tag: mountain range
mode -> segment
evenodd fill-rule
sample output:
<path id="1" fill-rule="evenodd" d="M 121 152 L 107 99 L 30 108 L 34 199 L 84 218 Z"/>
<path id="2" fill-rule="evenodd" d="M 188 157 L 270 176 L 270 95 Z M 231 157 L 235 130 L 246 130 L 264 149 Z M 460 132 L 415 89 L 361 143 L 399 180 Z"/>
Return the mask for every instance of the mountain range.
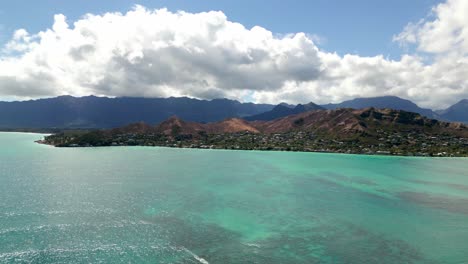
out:
<path id="1" fill-rule="evenodd" d="M 358 98 L 337 104 L 318 105 L 313 103 L 293 106 L 283 103 L 276 106 L 269 104 L 242 103 L 234 100 L 225 99 L 201 100 L 183 97 L 177 98 L 132 98 L 128 97 L 112 98 L 91 96 L 83 97 L 62 96 L 53 98 L 26 101 L 6 102 L 0 102 L 0 129 L 15 128 L 107 128 L 120 127 L 130 123 L 143 122 L 151 124 L 159 123 L 173 116 L 177 116 L 184 120 L 202 123 L 215 122 L 230 118 L 242 118 L 248 121 L 268 121 L 313 110 L 348 108 L 359 109 L 370 107 L 395 109 L 418 113 L 429 118 L 433 118 L 446 121 L 468 122 L 468 100 L 462 100 L 458 103 L 444 110 L 434 111 L 422 108 L 410 101 L 392 96 L 368 98 Z"/>
<path id="2" fill-rule="evenodd" d="M 225 99 L 201 100 L 182 97 L 178 98 L 113 98 L 89 96 L 85 97 L 62 96 L 54 98 L 14 102 L 0 102 L 0 128 L 108 128 L 117 127 L 136 122 L 158 123 L 174 115 L 190 121 L 203 122 L 212 122 L 221 120 L 231 117 L 243 117 L 257 114 L 271 110 L 275 106 L 266 104 L 241 103 L 237 101 Z"/>
<path id="3" fill-rule="evenodd" d="M 434 111 L 430 109 L 422 108 L 409 100 L 404 99 L 394 96 L 382 96 L 384 97 L 361 98 L 352 99 L 338 104 L 332 104 L 318 105 L 311 103 L 304 105 L 297 105 L 295 108 L 285 104 L 280 104 L 276 106 L 271 110 L 263 113 L 244 118 L 251 121 L 256 120 L 272 120 L 294 114 L 305 112 L 312 110 L 328 109 L 331 110 L 343 108 L 360 109 L 371 107 L 383 109 L 386 108 L 417 113 L 426 117 L 446 121 L 461 122 L 468 123 L 468 99 L 462 100 L 456 104 L 444 110 Z"/>

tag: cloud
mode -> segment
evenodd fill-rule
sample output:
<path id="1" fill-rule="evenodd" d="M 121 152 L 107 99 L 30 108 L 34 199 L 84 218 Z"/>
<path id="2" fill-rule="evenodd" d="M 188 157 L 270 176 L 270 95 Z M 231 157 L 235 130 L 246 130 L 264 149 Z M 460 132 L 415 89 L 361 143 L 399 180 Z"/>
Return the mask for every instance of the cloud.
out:
<path id="1" fill-rule="evenodd" d="M 23 29 L 17 30 L 12 39 L 5 47 L 4 54 L 22 53 L 18 56 L 4 56 L 0 62 L 1 76 L 16 80 L 19 87 L 41 75 L 52 76 L 41 82 L 46 82 L 51 95 L 64 94 L 84 95 L 89 93 L 113 96 L 167 96 L 171 95 L 206 96 L 234 96 L 245 90 L 279 90 L 286 79 L 304 81 L 315 79 L 319 75 L 320 65 L 318 50 L 312 41 L 302 33 L 275 38 L 271 32 L 261 27 L 246 28 L 240 24 L 228 21 L 222 12 L 211 12 L 194 14 L 182 12 L 172 13 L 164 9 L 158 10 L 149 10 L 138 6 L 127 14 L 111 13 L 100 15 L 87 15 L 70 26 L 63 15 L 56 15 L 54 24 L 51 29 L 32 35 Z M 2 95 L 11 96 L 15 89 L 0 89 Z M 23 92 L 13 95 L 24 96 Z M 9 81 L 9 87 L 15 84 Z"/>
<path id="2" fill-rule="evenodd" d="M 468 17 L 465 12 L 468 8 L 468 1 L 462 0 L 450 0 L 433 8 L 430 18 L 426 20 L 421 20 L 416 23 L 409 23 L 401 33 L 394 37 L 394 41 L 398 42 L 403 46 L 416 46 L 417 51 L 424 54 L 406 54 L 399 60 L 388 60 L 381 55 L 373 57 L 363 57 L 356 55 L 347 55 L 341 56 L 323 51 L 319 51 L 319 56 L 323 69 L 319 78 L 306 82 L 287 81 L 281 92 L 273 91 L 259 91 L 253 96 L 259 101 L 275 102 L 280 101 L 293 102 L 302 101 L 306 98 L 319 103 L 336 102 L 357 97 L 364 97 L 388 95 L 394 95 L 413 100 L 421 106 L 435 108 L 444 108 L 464 98 L 468 98 L 468 33 Z"/>
<path id="3" fill-rule="evenodd" d="M 419 55 L 405 55 L 399 60 L 387 60 L 383 56 L 365 57 L 354 55 L 339 55 L 321 50 L 316 46 L 317 36 L 301 33 L 280 36 L 258 26 L 249 29 L 240 24 L 228 20 L 222 12 L 189 13 L 185 12 L 170 12 L 165 9 L 151 10 L 138 6 L 126 13 L 107 13 L 100 15 L 88 14 L 72 23 L 62 15 L 55 15 L 52 28 L 32 34 L 20 28 L 4 47 L 0 57 L 0 96 L 21 99 L 68 94 L 72 95 L 139 96 L 153 97 L 186 96 L 208 99 L 224 97 L 242 100 L 249 97 L 258 102 L 278 103 L 283 101 L 294 103 L 313 101 L 320 103 L 336 102 L 359 96 L 395 95 L 414 100 L 423 106 L 432 107 L 444 107 L 462 98 L 468 98 L 468 84 L 466 80 L 468 64 L 464 42 L 457 36 L 449 44 L 440 43 L 432 47 L 424 42 L 438 38 L 435 22 L 446 19 L 444 10 L 463 7 L 463 1 L 450 1 L 434 8 L 434 20 L 410 24 L 395 40 L 408 45 L 418 45 L 418 49 L 427 52 L 436 50 L 442 52 L 447 45 L 457 49 L 444 52 L 459 55 L 438 56 L 428 65 Z M 452 33 L 466 33 L 468 24 L 456 22 Z M 443 28 L 449 27 L 445 21 Z"/>
<path id="4" fill-rule="evenodd" d="M 441 55 L 468 55 L 468 16 L 466 12 L 468 9 L 468 1 L 464 0 L 449 0 L 432 8 L 432 20 L 420 20 L 417 24 L 411 23 L 407 25 L 403 32 L 393 38 L 394 40 L 404 44 L 416 44 L 418 50 L 423 52 Z"/>

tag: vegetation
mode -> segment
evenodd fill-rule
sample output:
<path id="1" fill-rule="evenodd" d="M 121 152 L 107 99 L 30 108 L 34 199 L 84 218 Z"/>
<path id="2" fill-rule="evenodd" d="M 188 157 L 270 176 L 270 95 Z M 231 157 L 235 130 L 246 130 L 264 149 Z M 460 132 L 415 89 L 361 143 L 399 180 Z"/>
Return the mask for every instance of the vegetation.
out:
<path id="1" fill-rule="evenodd" d="M 360 110 L 347 109 L 329 110 L 318 110 L 289 116 L 271 121 L 258 121 L 250 122 L 239 119 L 229 119 L 221 122 L 204 124 L 192 122 L 186 122 L 175 117 L 169 119 L 154 127 L 143 123 L 136 123 L 120 128 L 110 130 L 78 131 L 67 131 L 46 137 L 41 143 L 62 147 L 117 146 L 156 146 L 190 148 L 265 150 L 323 152 L 417 156 L 468 156 L 468 129 L 465 125 L 458 123 L 449 123 L 426 118 L 416 113 L 398 110 L 369 108 Z"/>
<path id="2" fill-rule="evenodd" d="M 249 132 L 244 132 L 224 134 L 207 134 L 202 132 L 197 136 L 181 134 L 174 137 L 161 134 L 135 134 L 131 133 L 111 135 L 100 131 L 93 131 L 86 133 L 62 133 L 46 137 L 42 143 L 54 145 L 58 147 L 122 146 L 156 146 L 186 148 L 219 149 L 258 150 L 321 152 L 392 155 L 415 156 L 468 156 L 468 139 L 447 134 L 438 136 L 427 135 L 414 132 L 403 133 L 395 131 L 380 131 L 381 137 L 377 138 L 364 134 L 357 135 L 346 139 L 341 139 L 325 134 L 318 134 L 299 131 L 286 133 L 264 134 L 257 134 Z"/>

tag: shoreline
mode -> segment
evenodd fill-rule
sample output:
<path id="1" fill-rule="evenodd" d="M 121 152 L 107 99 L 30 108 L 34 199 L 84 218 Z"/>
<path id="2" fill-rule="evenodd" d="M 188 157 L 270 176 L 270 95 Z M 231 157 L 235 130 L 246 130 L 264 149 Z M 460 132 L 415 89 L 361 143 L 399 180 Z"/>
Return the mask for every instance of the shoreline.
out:
<path id="1" fill-rule="evenodd" d="M 242 151 L 263 152 L 267 152 L 282 153 L 286 152 L 295 153 L 304 153 L 327 154 L 337 154 L 341 155 L 362 156 L 385 157 L 423 158 L 438 158 L 436 159 L 446 158 L 450 159 L 455 158 L 468 158 L 468 156 L 440 156 L 418 155 L 403 155 L 393 154 L 371 153 L 347 153 L 343 152 L 323 151 L 311 151 L 289 150 L 276 150 L 254 149 L 241 149 L 219 148 L 211 148 L 189 147 L 160 146 L 141 145 L 137 145 L 101 146 L 75 146 L 59 147 L 55 145 L 47 143 L 43 140 L 37 140 L 33 142 L 35 143 L 61 149 L 88 148 L 112 148 L 131 147 L 154 148 L 161 148 L 176 149 L 191 150 L 224 151 Z"/>
<path id="2" fill-rule="evenodd" d="M 27 134 L 28 134 L 47 135 L 45 136 L 49 135 L 53 135 L 55 133 L 47 132 L 40 132 L 24 131 L 8 131 L 0 130 L 0 133 L 10 133 Z"/>

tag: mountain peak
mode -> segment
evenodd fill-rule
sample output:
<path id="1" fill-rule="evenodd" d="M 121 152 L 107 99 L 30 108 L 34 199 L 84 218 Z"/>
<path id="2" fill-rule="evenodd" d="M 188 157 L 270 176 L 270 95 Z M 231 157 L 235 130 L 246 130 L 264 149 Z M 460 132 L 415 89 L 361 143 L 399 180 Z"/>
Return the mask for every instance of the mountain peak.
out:
<path id="1" fill-rule="evenodd" d="M 440 113 L 442 118 L 446 120 L 468 123 L 468 99 L 464 99 L 446 109 L 439 112 Z"/>
<path id="2" fill-rule="evenodd" d="M 252 126 L 246 121 L 242 119 L 236 118 L 231 118 L 220 122 L 208 124 L 206 125 L 207 129 L 210 133 L 235 133 L 248 131 L 249 132 L 256 133 L 260 133 L 259 132 L 256 128 Z"/>
<path id="3" fill-rule="evenodd" d="M 434 118 L 436 115 L 433 111 L 429 109 L 425 109 L 420 107 L 414 103 L 412 101 L 395 96 L 380 96 L 382 97 L 377 97 L 357 98 L 350 100 L 337 104 L 331 104 L 324 106 L 329 109 L 346 108 L 361 109 L 371 107 L 380 108 L 378 109 L 388 108 L 398 110 L 402 110 L 410 112 L 415 112 L 430 118 Z"/>
<path id="4" fill-rule="evenodd" d="M 309 111 L 314 110 L 323 110 L 324 108 L 312 102 L 310 102 L 306 104 L 299 104 L 293 109 L 296 109 L 296 111 L 301 112 Z"/>
<path id="5" fill-rule="evenodd" d="M 182 124 L 184 121 L 177 116 L 175 115 L 174 115 L 170 117 L 166 120 L 161 123 L 165 123 L 173 125 L 182 126 Z"/>
<path id="6" fill-rule="evenodd" d="M 297 114 L 309 111 L 316 110 L 323 110 L 324 108 L 315 104 L 315 103 L 311 102 L 310 103 L 304 104 L 299 104 L 297 105 L 293 108 L 291 108 L 282 104 L 280 104 L 276 106 L 270 111 L 260 114 L 248 117 L 246 119 L 250 121 L 259 120 L 268 121 L 288 116 L 289 115 Z"/>
<path id="7" fill-rule="evenodd" d="M 295 107 L 294 106 L 285 102 L 282 102 L 277 105 L 281 105 L 289 108 Z"/>
<path id="8" fill-rule="evenodd" d="M 291 108 L 283 104 L 278 104 L 280 105 L 276 105 L 272 110 L 277 109 L 275 110 L 286 109 L 291 109 Z"/>

